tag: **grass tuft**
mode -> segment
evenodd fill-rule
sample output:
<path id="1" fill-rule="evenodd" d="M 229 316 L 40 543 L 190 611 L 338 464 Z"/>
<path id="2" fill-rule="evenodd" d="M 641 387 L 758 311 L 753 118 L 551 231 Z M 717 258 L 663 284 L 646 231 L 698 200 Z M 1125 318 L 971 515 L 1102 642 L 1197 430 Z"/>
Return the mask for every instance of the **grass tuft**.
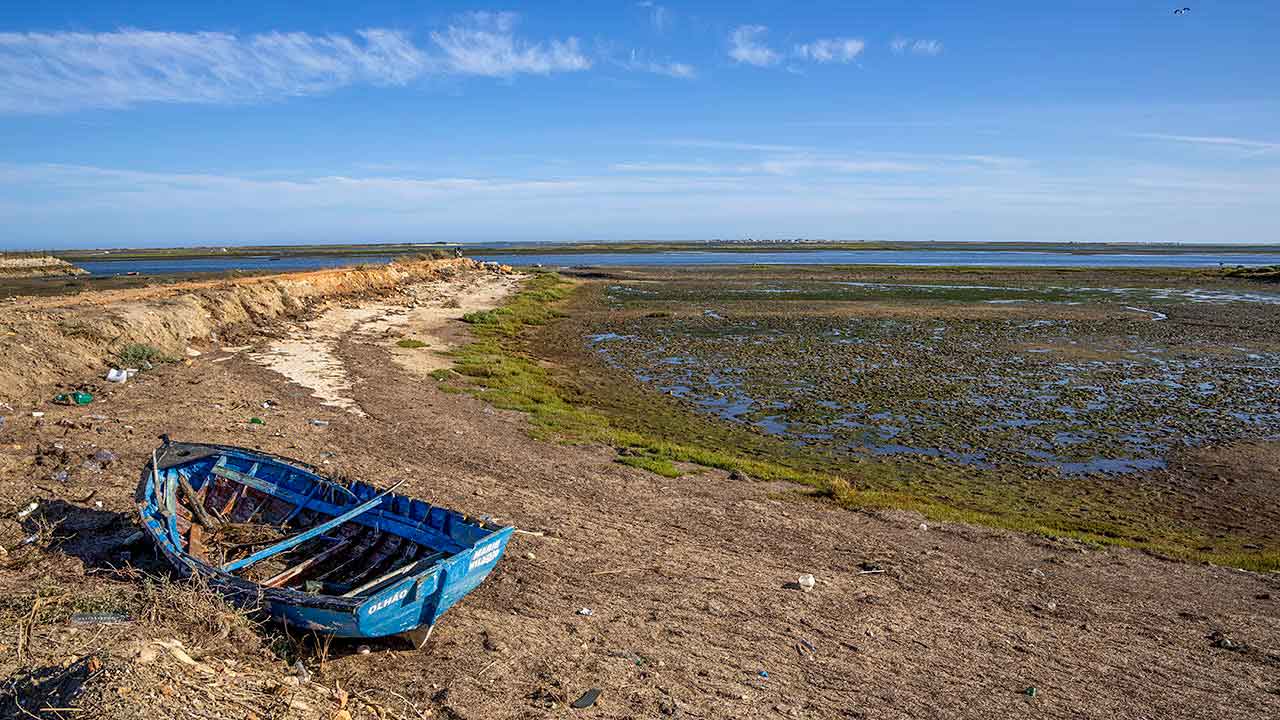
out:
<path id="1" fill-rule="evenodd" d="M 396 345 L 401 348 L 410 349 L 415 349 L 424 347 L 428 344 L 420 340 L 409 338 L 404 338 L 396 342 Z"/>
<path id="2" fill-rule="evenodd" d="M 175 362 L 173 358 L 166 356 L 160 349 L 150 345 L 138 343 L 125 345 L 116 355 L 123 367 L 140 368 L 150 364 L 155 364 Z"/>

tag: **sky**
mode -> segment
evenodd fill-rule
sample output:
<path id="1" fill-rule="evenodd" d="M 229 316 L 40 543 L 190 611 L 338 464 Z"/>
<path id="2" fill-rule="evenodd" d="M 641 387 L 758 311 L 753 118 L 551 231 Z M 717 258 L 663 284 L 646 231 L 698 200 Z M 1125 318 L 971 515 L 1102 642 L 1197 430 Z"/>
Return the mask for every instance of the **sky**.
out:
<path id="1" fill-rule="evenodd" d="M 1210 1 L 1174 15 L 1181 3 L 1115 0 L 1036 4 L 1020 0 L 953 2 L 560 2 L 518 4 L 278 1 L 0 3 L 0 249 L 351 242 L 692 240 L 801 237 L 845 240 L 1280 243 L 1280 1 Z"/>

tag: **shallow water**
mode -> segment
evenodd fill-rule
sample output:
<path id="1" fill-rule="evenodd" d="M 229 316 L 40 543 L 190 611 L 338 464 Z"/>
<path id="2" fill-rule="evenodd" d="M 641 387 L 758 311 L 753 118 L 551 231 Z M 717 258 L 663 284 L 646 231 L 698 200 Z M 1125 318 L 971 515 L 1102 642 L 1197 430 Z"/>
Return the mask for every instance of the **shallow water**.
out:
<path id="1" fill-rule="evenodd" d="M 641 265 L 674 266 L 773 264 L 784 265 L 854 264 L 929 266 L 1095 267 L 1168 267 L 1181 268 L 1280 265 L 1280 253 L 1077 254 L 1058 252 L 1015 251 L 909 250 L 818 250 L 784 252 L 719 252 L 699 251 L 628 253 L 553 253 L 476 255 L 477 259 L 519 266 L 541 265 L 555 268 L 578 266 L 634 266 Z M 247 257 L 85 261 L 75 263 L 97 277 L 135 272 L 147 275 L 159 275 L 202 272 L 255 271 L 293 271 L 389 262 L 397 256 L 385 255 L 362 256 L 318 254 L 274 257 L 268 255 Z"/>
<path id="2" fill-rule="evenodd" d="M 1015 464 L 1052 467 L 1065 474 L 1138 472 L 1163 467 L 1169 454 L 1180 448 L 1241 438 L 1280 435 L 1280 351 L 1243 346 L 1213 347 L 1214 331 L 1182 326 L 1170 340 L 1164 313 L 1133 305 L 1134 320 L 963 319 L 867 319 L 832 316 L 753 315 L 749 297 L 742 306 L 716 304 L 717 311 L 681 319 L 634 317 L 587 341 L 606 362 L 704 412 L 805 446 L 850 453 L 931 457 L 981 467 Z M 1135 296 L 1164 309 L 1179 303 L 1260 307 L 1280 299 L 1266 294 L 1135 288 L 1053 288 L 1053 292 L 1109 304 Z M 990 286 L 911 286 L 920 291 L 988 290 Z M 657 301 L 693 299 L 684 289 L 663 288 Z M 858 292 L 894 286 L 874 283 L 840 284 Z M 768 294 L 800 288 L 774 282 L 760 286 Z M 625 286 L 610 286 L 608 296 L 625 297 Z M 745 290 L 737 285 L 724 293 L 742 296 Z M 1001 289 L 1033 296 L 1037 290 Z M 1077 347 L 1091 354 L 1082 358 L 1072 355 Z"/>

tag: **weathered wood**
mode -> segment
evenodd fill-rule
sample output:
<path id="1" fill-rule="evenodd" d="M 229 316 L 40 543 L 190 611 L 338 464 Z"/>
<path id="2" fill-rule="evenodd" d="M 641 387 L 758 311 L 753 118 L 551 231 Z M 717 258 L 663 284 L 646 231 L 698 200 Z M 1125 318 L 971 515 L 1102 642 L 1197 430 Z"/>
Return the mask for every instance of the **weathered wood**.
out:
<path id="1" fill-rule="evenodd" d="M 308 569 L 326 560 L 330 557 L 346 548 L 352 541 L 354 537 L 349 537 L 333 544 L 332 546 L 280 572 L 261 583 L 265 587 L 281 587 L 300 575 Z"/>
<path id="2" fill-rule="evenodd" d="M 192 511 L 194 519 L 200 524 L 212 530 L 216 528 L 221 524 L 209 514 L 205 509 L 198 494 L 181 471 L 176 472 L 181 487 L 188 502 L 188 507 Z"/>
<path id="3" fill-rule="evenodd" d="M 203 540 L 203 527 L 199 524 L 192 524 L 188 532 L 188 543 L 187 550 L 189 554 L 203 561 L 208 561 L 207 552 Z"/>
<path id="4" fill-rule="evenodd" d="M 379 506 L 386 497 L 390 493 L 404 481 L 392 487 L 371 499 L 340 515 L 249 556 L 222 566 L 223 571 L 230 573 L 240 570 L 262 560 L 285 551 L 349 521 L 354 518 Z"/>
<path id="5" fill-rule="evenodd" d="M 224 466 L 219 465 L 214 467 L 212 472 L 247 487 L 251 487 L 297 505 L 304 505 L 310 510 L 330 515 L 342 512 L 346 506 L 339 506 L 314 498 L 308 499 L 305 495 L 254 477 L 250 477 Z M 441 547 L 453 552 L 461 552 L 465 547 L 450 537 L 442 530 L 426 525 L 427 517 L 417 524 L 413 525 L 393 516 L 388 516 L 379 512 L 375 521 L 360 524 L 390 530 L 395 533 L 410 538 L 425 534 L 430 536 L 424 543 L 434 547 Z M 393 487 L 399 487 L 403 480 Z"/>
<path id="6" fill-rule="evenodd" d="M 353 597 L 377 587 L 389 581 L 407 574 L 415 570 L 428 567 L 437 560 L 445 555 L 445 553 L 435 553 L 421 559 L 412 561 L 364 584 L 342 595 L 342 597 Z"/>

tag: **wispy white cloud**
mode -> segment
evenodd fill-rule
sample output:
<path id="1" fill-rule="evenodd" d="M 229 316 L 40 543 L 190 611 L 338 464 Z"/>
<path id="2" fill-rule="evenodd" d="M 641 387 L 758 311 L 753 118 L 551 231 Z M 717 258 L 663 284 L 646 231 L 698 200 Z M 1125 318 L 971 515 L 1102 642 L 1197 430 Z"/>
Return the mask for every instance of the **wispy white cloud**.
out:
<path id="1" fill-rule="evenodd" d="M 624 61 L 610 57 L 610 61 L 625 69 L 632 71 L 651 73 L 681 79 L 695 79 L 698 71 L 691 64 L 666 60 L 658 61 L 649 59 L 642 53 L 632 49 Z"/>
<path id="2" fill-rule="evenodd" d="M 650 162 L 646 161 L 631 161 L 611 164 L 610 169 L 617 172 L 638 173 L 708 174 L 732 172 L 732 169 L 722 165 L 707 163 Z"/>
<path id="3" fill-rule="evenodd" d="M 1227 136 L 1196 136 L 1155 133 L 1138 133 L 1133 136 L 1149 139 L 1196 145 L 1211 146 L 1260 152 L 1268 152 L 1280 150 L 1280 142 L 1265 141 Z"/>
<path id="4" fill-rule="evenodd" d="M 661 141 L 654 144 L 678 147 L 759 152 L 802 152 L 811 150 L 811 148 L 790 145 L 753 143 L 700 139 L 683 139 L 678 139 Z"/>
<path id="5" fill-rule="evenodd" d="M 403 85 L 429 69 L 432 61 L 400 32 L 372 28 L 349 36 L 318 36 L 301 33 L 270 33 L 242 37 L 225 33 L 173 33 L 130 30 L 108 33 L 0 33 L 0 112 L 54 112 L 86 107 L 113 108 L 148 102 L 235 103 L 270 97 L 314 94 L 356 83 Z"/>
<path id="6" fill-rule="evenodd" d="M 185 33 L 126 30 L 102 33 L 0 33 L 0 113 L 47 113 L 89 108 L 122 108 L 144 103 L 232 104 L 324 93 L 356 84 L 383 86 L 405 85 L 426 74 L 501 76 L 589 69 L 591 61 L 579 51 L 576 38 L 531 44 L 514 36 L 514 14 L 474 13 L 430 36 L 436 49 L 417 46 L 406 33 L 388 29 L 365 29 L 350 35 L 275 32 L 249 35 L 212 32 Z"/>
<path id="7" fill-rule="evenodd" d="M 566 40 L 552 40 L 547 44 L 531 43 L 515 38 L 513 31 L 519 17 L 513 13 L 474 12 L 466 16 L 462 25 L 452 25 L 444 30 L 430 33 L 432 40 L 443 51 L 446 68 L 453 73 L 497 77 L 505 77 L 523 73 L 544 74 L 555 72 L 587 70 L 592 62 L 580 51 L 577 38 L 570 37 Z"/>
<path id="8" fill-rule="evenodd" d="M 853 61 L 865 50 L 865 40 L 850 37 L 818 39 L 807 43 L 796 44 L 788 55 L 773 49 L 763 41 L 768 29 L 765 25 L 743 25 L 734 29 L 729 36 L 729 56 L 739 63 L 762 67 L 775 66 L 787 58 L 805 62 L 828 63 L 848 63 Z M 787 69 L 793 72 L 800 72 L 796 66 L 788 65 Z"/>
<path id="9" fill-rule="evenodd" d="M 904 54 L 909 52 L 917 55 L 936 56 L 943 52 L 943 45 L 939 40 L 925 39 L 913 39 L 896 35 L 890 42 L 890 49 L 896 54 Z"/>
<path id="10" fill-rule="evenodd" d="M 794 48 L 794 56 L 801 59 L 822 63 L 829 63 L 833 62 L 846 63 L 851 62 L 863 52 L 866 43 L 862 40 L 855 38 L 832 38 L 816 40 L 810 43 L 798 45 Z"/>
<path id="11" fill-rule="evenodd" d="M 762 67 L 775 65 L 781 61 L 781 55 L 762 42 L 762 36 L 767 33 L 767 27 L 760 25 L 744 25 L 736 28 L 731 32 L 729 40 L 730 44 L 729 54 L 736 62 Z"/>
<path id="12" fill-rule="evenodd" d="M 649 0 L 643 0 L 636 5 L 648 10 L 649 14 L 650 22 L 654 30 L 660 33 L 664 32 L 669 27 L 672 17 L 670 11 L 664 6 Z"/>

